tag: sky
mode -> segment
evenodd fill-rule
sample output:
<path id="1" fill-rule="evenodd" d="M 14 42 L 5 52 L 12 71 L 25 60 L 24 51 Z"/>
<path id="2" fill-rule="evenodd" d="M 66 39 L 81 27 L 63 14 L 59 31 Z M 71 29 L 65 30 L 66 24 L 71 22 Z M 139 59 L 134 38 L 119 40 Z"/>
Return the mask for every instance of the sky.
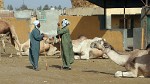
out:
<path id="1" fill-rule="evenodd" d="M 32 9 L 32 8 L 36 9 L 37 7 L 42 6 L 42 7 L 46 5 L 47 4 L 50 6 L 57 6 L 61 5 L 62 8 L 67 7 L 67 8 L 71 8 L 72 7 L 71 2 L 70 0 L 9 0 L 4 0 L 4 6 L 6 9 L 8 5 L 12 5 L 14 7 L 12 8 L 17 8 L 21 7 L 22 3 L 23 5 L 23 1 L 24 1 L 24 4 L 28 6 L 27 7 Z"/>

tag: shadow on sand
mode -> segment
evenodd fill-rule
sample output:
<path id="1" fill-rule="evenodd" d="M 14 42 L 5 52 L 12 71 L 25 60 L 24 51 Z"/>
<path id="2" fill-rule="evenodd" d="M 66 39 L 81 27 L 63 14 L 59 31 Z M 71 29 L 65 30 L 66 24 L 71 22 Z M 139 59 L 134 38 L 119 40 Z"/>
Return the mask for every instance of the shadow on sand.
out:
<path id="1" fill-rule="evenodd" d="M 51 65 L 53 66 L 48 66 L 54 68 L 61 69 L 61 66 L 59 65 Z"/>
<path id="2" fill-rule="evenodd" d="M 26 66 L 26 68 L 31 69 L 33 69 L 33 66 Z"/>
<path id="3" fill-rule="evenodd" d="M 95 74 L 99 73 L 103 74 L 114 75 L 114 73 L 101 72 L 93 70 L 89 70 L 85 71 L 83 71 L 81 72 L 86 72 L 97 73 Z"/>

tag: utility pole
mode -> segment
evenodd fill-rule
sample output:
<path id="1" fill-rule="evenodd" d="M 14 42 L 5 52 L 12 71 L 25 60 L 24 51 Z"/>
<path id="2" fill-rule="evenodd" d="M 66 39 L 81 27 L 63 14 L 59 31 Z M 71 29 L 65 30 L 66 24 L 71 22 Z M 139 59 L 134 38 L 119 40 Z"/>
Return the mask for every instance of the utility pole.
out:
<path id="1" fill-rule="evenodd" d="M 146 6 L 148 6 L 148 0 L 146 0 Z"/>

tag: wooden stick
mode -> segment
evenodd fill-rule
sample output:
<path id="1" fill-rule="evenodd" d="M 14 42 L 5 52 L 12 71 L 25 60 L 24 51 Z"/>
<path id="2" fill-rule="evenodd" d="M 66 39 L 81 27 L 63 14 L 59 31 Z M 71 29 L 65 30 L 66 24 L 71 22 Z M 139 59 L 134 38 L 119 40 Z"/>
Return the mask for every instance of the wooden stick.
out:
<path id="1" fill-rule="evenodd" d="M 1 46 L 0 48 L 0 62 L 1 60 Z M 0 40 L 1 42 L 1 38 L 0 36 Z M 1 45 L 1 44 L 0 43 L 0 45 Z"/>
<path id="2" fill-rule="evenodd" d="M 46 59 L 47 55 L 46 54 L 44 42 L 43 43 L 44 53 L 45 57 L 45 61 L 46 71 L 48 69 L 47 58 Z"/>
<path id="3" fill-rule="evenodd" d="M 61 39 L 59 34 L 59 39 L 60 43 L 59 41 L 60 45 L 60 58 L 62 53 L 61 50 Z"/>
<path id="4" fill-rule="evenodd" d="M 141 49 L 144 49 L 144 28 L 142 28 L 142 33 L 141 44 Z"/>

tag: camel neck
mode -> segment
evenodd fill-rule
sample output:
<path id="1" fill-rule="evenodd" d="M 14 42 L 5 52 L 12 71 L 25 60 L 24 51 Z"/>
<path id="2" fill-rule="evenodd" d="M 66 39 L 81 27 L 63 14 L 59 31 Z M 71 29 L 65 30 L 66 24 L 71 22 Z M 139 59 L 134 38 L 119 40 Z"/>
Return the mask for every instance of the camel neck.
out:
<path id="1" fill-rule="evenodd" d="M 115 51 L 110 49 L 106 49 L 106 53 L 112 61 L 113 61 L 119 65 L 124 66 L 127 61 L 129 58 L 129 56 L 127 55 L 123 55 L 119 54 Z"/>

